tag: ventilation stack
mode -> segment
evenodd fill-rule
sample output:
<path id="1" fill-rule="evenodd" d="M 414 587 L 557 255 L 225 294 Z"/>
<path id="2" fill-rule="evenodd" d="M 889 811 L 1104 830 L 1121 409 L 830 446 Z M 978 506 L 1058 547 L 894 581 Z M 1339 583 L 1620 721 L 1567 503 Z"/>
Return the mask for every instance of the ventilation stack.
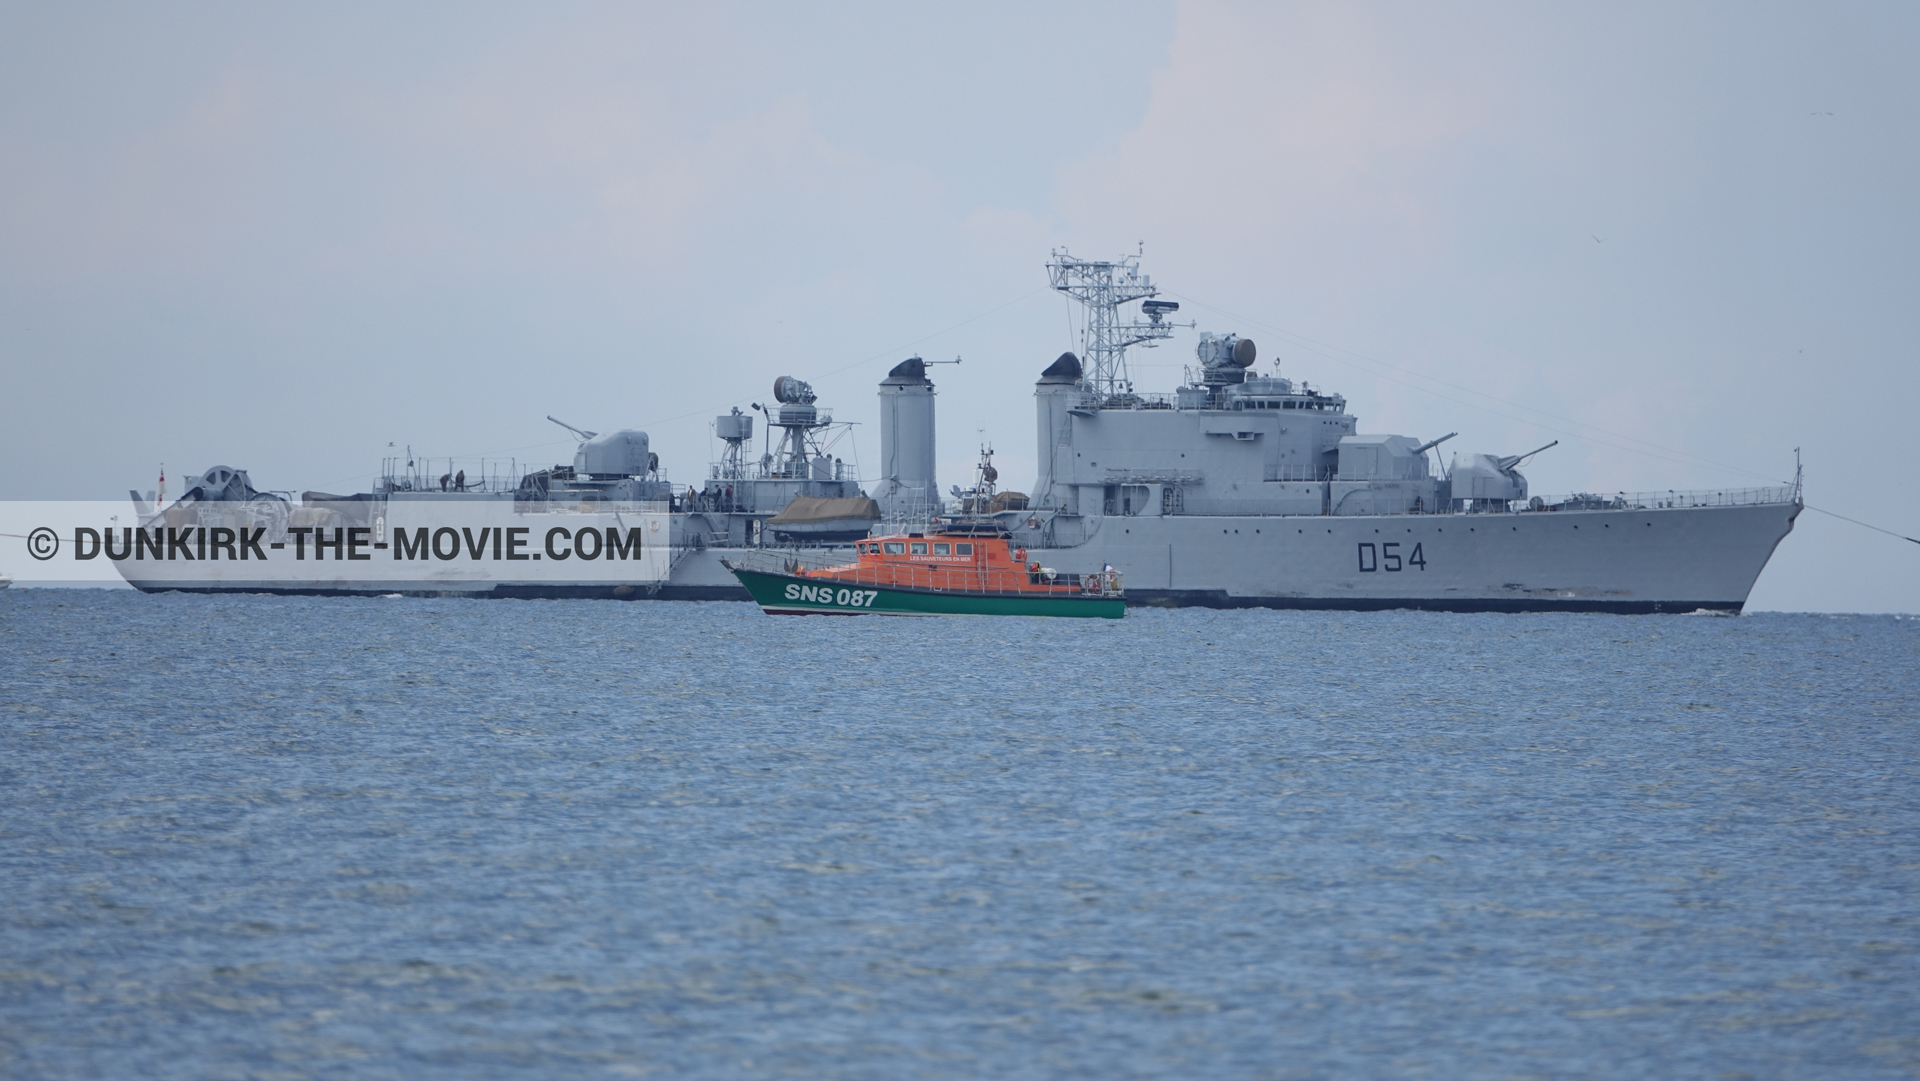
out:
<path id="1" fill-rule="evenodd" d="M 914 356 L 895 366 L 878 386 L 881 410 L 881 479 L 874 494 L 884 516 L 889 519 L 917 519 L 942 512 L 936 479 L 935 418 L 935 387 L 926 375 L 923 359 Z"/>
<path id="2" fill-rule="evenodd" d="M 1036 384 L 1038 473 L 1032 497 L 1032 506 L 1051 509 L 1065 505 L 1071 480 L 1072 439 L 1070 409 L 1081 401 L 1082 366 L 1077 356 L 1069 352 L 1060 355 L 1042 374 Z"/>

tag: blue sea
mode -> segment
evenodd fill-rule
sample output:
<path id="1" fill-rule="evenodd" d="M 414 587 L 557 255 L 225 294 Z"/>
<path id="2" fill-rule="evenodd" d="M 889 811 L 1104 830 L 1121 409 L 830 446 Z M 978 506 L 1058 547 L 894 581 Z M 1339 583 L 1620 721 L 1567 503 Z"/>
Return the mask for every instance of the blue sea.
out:
<path id="1" fill-rule="evenodd" d="M 1759 614 L 1739 617 L 1133 610 L 1125 620 L 774 619 L 745 604 L 220 597 L 16 589 L 0 598 L 0 1075 L 10 1078 L 1896 1078 L 1920 1074 L 1920 619 Z"/>

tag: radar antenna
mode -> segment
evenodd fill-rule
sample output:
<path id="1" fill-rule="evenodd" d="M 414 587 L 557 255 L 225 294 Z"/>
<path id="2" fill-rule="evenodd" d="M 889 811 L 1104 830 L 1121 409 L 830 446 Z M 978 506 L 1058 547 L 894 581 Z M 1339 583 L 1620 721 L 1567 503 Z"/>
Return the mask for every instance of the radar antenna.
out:
<path id="1" fill-rule="evenodd" d="M 1158 294 L 1149 277 L 1139 273 L 1140 252 L 1110 261 L 1091 261 L 1073 257 L 1064 249 L 1055 249 L 1047 266 L 1052 288 L 1083 304 L 1087 312 L 1081 352 L 1089 368 L 1083 385 L 1102 399 L 1133 393 L 1124 353 L 1129 345 L 1152 347 L 1170 336 L 1175 328 L 1194 325 L 1171 323 L 1165 317 L 1178 310 L 1178 302 L 1151 300 Z M 1148 302 L 1142 306 L 1146 321 L 1122 321 L 1119 308 L 1140 299 Z"/>
<path id="2" fill-rule="evenodd" d="M 813 433 L 834 424 L 831 416 L 820 412 L 816 406 L 817 396 L 809 383 L 790 376 L 780 376 L 774 383 L 774 398 L 781 404 L 777 412 L 770 408 L 763 408 L 769 429 L 781 428 L 778 451 L 762 459 L 769 477 L 806 480 L 812 477 L 812 458 L 824 458 L 824 449 L 819 446 Z"/>

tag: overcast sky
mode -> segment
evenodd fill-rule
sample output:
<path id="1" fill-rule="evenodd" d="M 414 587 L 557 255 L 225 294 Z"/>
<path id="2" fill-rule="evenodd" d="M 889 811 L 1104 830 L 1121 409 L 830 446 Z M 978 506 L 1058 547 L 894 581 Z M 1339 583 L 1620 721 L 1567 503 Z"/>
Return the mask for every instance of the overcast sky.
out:
<path id="1" fill-rule="evenodd" d="M 1526 469 L 1536 493 L 1748 486 L 1789 479 L 1801 447 L 1810 504 L 1920 537 L 1914 478 L 1920 342 L 1920 7 L 1910 4 L 1335 4 L 863 5 L 0 5 L 0 498 L 108 497 L 221 463 L 244 467 L 263 488 L 356 490 L 390 451 L 567 462 L 573 445 L 545 414 L 591 429 L 645 428 L 675 481 L 699 481 L 712 457 L 711 416 L 767 397 L 775 375 L 808 378 L 837 418 L 858 423 L 837 451 L 871 469 L 878 458 L 876 383 L 903 356 L 965 360 L 937 369 L 942 483 L 962 482 L 983 439 L 1017 488 L 1033 477 L 1032 380 L 1072 340 L 1067 302 L 1045 289 L 1048 251 L 1107 257 L 1145 247 L 1144 267 L 1203 329 L 1253 337 L 1266 368 L 1346 394 L 1363 431 L 1461 436 L 1448 447 L 1510 454 L 1561 439 Z M 1920 612 L 1920 547 L 1808 511 L 1755 588 L 1754 608 Z M 1191 353 L 1192 333 L 1133 357 L 1140 389 L 1171 390 Z"/>

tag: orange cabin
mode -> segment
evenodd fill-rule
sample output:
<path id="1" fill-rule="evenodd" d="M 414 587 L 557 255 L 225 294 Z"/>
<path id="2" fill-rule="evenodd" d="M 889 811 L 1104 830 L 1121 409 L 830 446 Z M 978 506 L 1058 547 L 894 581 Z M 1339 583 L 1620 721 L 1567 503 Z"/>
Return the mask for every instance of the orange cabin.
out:
<path id="1" fill-rule="evenodd" d="M 1021 549 L 1014 549 L 1006 538 L 993 535 L 911 533 L 857 541 L 858 562 L 805 572 L 808 577 L 915 588 L 1034 593 L 1082 593 L 1081 575 L 1050 574 Z"/>

